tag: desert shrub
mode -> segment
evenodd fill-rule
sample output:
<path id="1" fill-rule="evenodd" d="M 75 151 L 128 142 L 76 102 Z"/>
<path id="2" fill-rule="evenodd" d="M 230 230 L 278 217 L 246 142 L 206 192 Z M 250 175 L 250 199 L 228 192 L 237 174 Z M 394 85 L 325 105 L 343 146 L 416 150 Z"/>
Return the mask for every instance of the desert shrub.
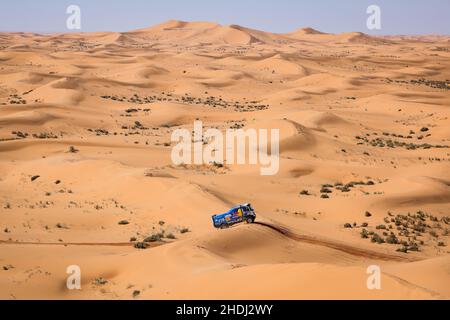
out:
<path id="1" fill-rule="evenodd" d="M 96 285 L 104 285 L 108 283 L 109 282 L 105 279 L 101 277 L 97 277 L 99 278 L 95 278 L 93 282 Z"/>
<path id="2" fill-rule="evenodd" d="M 386 243 L 391 244 L 398 244 L 399 242 L 398 238 L 394 235 L 396 234 L 391 233 L 391 234 L 387 236 L 386 241 Z"/>
<path id="3" fill-rule="evenodd" d="M 369 238 L 369 234 L 367 230 L 365 229 L 363 229 L 360 234 L 361 236 L 361 238 L 365 239 Z"/>
<path id="4" fill-rule="evenodd" d="M 153 234 L 150 236 L 144 239 L 145 244 L 146 243 L 151 242 L 157 242 L 162 240 L 163 236 L 163 234 L 161 233 L 156 233 L 158 234 Z"/>
<path id="5" fill-rule="evenodd" d="M 435 238 L 438 238 L 440 236 L 433 230 L 429 232 L 430 235 Z"/>
<path id="6" fill-rule="evenodd" d="M 214 167 L 219 168 L 224 168 L 224 164 L 220 163 L 214 161 L 213 164 Z"/>
<path id="7" fill-rule="evenodd" d="M 139 249 L 146 249 L 148 246 L 148 244 L 144 242 L 137 242 L 134 244 L 134 248 Z"/>
<path id="8" fill-rule="evenodd" d="M 381 236 L 376 233 L 374 233 L 371 240 L 372 242 L 380 244 L 385 243 L 385 241 Z"/>
<path id="9" fill-rule="evenodd" d="M 180 233 L 182 234 L 190 232 L 189 228 L 183 227 L 185 228 L 180 229 Z"/>
<path id="10" fill-rule="evenodd" d="M 425 226 L 421 225 L 414 225 L 413 228 L 413 230 L 417 232 L 423 233 L 427 230 L 425 230 Z"/>
<path id="11" fill-rule="evenodd" d="M 76 153 L 80 151 L 73 146 L 71 146 L 70 145 L 69 150 L 68 152 L 71 153 Z"/>
<path id="12" fill-rule="evenodd" d="M 404 246 L 400 248 L 399 248 L 396 250 L 397 252 L 406 253 L 408 252 L 408 248 Z"/>

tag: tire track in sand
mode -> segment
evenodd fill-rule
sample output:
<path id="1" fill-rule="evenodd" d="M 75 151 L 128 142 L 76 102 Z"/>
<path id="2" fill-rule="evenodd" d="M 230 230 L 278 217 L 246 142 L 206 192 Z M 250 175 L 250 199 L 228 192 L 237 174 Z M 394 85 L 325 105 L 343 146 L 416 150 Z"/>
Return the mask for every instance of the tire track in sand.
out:
<path id="1" fill-rule="evenodd" d="M 297 241 L 330 248 L 356 256 L 372 259 L 393 261 L 406 262 L 410 262 L 422 260 L 416 257 L 408 256 L 403 256 L 396 254 L 392 254 L 375 251 L 357 247 L 351 245 L 320 238 L 315 237 L 307 235 L 300 235 L 293 232 L 287 228 L 269 223 L 263 222 L 254 222 L 254 224 L 269 228 L 295 241 Z"/>
<path id="2" fill-rule="evenodd" d="M 10 241 L 0 240 L 0 244 L 7 245 L 24 245 L 57 246 L 98 246 L 121 247 L 133 247 L 134 242 L 128 242 L 106 243 L 84 243 L 52 242 L 30 242 Z M 153 242 L 155 243 L 148 243 L 148 247 L 157 247 L 166 244 L 166 242 L 157 242 L 159 243 Z"/>

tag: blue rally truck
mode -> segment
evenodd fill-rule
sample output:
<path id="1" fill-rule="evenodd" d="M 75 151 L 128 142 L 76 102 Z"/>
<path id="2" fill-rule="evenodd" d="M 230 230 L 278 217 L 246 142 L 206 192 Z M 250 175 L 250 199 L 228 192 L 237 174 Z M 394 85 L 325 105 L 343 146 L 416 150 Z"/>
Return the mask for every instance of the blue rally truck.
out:
<path id="1" fill-rule="evenodd" d="M 256 215 L 254 210 L 250 204 L 243 204 L 245 205 L 240 205 L 232 208 L 226 213 L 216 215 L 212 216 L 213 223 L 215 228 L 222 229 L 227 228 L 235 224 L 245 222 L 249 223 L 253 223 L 256 219 Z"/>

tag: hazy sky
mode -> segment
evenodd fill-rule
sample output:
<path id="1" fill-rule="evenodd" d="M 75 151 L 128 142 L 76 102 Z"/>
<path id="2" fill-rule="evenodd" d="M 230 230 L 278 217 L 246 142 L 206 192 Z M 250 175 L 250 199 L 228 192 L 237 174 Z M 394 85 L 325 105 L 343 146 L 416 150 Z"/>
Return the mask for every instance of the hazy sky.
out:
<path id="1" fill-rule="evenodd" d="M 126 31 L 150 26 L 171 19 L 194 21 L 210 21 L 222 24 L 236 24 L 272 32 L 289 32 L 301 27 L 309 26 L 325 32 L 338 32 L 359 31 L 375 34 L 450 34 L 450 0 L 248 0 L 82 0 L 0 0 L 0 31 L 66 32 L 67 7 L 72 4 L 80 6 L 82 14 L 82 31 Z M 382 29 L 375 32 L 367 29 L 366 24 L 367 17 L 366 8 L 373 4 L 381 7 Z"/>

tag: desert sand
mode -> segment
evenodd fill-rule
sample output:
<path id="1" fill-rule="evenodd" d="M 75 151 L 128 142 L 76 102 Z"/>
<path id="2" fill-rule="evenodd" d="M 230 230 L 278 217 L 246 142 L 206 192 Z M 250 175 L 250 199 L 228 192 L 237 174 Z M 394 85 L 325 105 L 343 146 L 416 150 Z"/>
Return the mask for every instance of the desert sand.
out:
<path id="1" fill-rule="evenodd" d="M 450 36 L 371 37 L 362 33 L 326 34 L 307 27 L 287 34 L 275 34 L 234 25 L 226 26 L 204 22 L 169 21 L 151 28 L 129 32 L 52 34 L 0 33 L 0 299 L 450 299 L 450 108 Z M 191 128 L 196 118 L 213 128 L 280 128 L 280 171 L 275 176 L 261 176 L 258 165 L 173 165 L 171 158 L 171 133 L 178 128 Z M 215 230 L 210 217 L 247 201 L 255 207 L 258 223 Z M 67 269 L 71 264 L 81 267 L 81 290 L 67 290 Z M 368 266 L 381 266 L 381 290 L 367 289 Z"/>

